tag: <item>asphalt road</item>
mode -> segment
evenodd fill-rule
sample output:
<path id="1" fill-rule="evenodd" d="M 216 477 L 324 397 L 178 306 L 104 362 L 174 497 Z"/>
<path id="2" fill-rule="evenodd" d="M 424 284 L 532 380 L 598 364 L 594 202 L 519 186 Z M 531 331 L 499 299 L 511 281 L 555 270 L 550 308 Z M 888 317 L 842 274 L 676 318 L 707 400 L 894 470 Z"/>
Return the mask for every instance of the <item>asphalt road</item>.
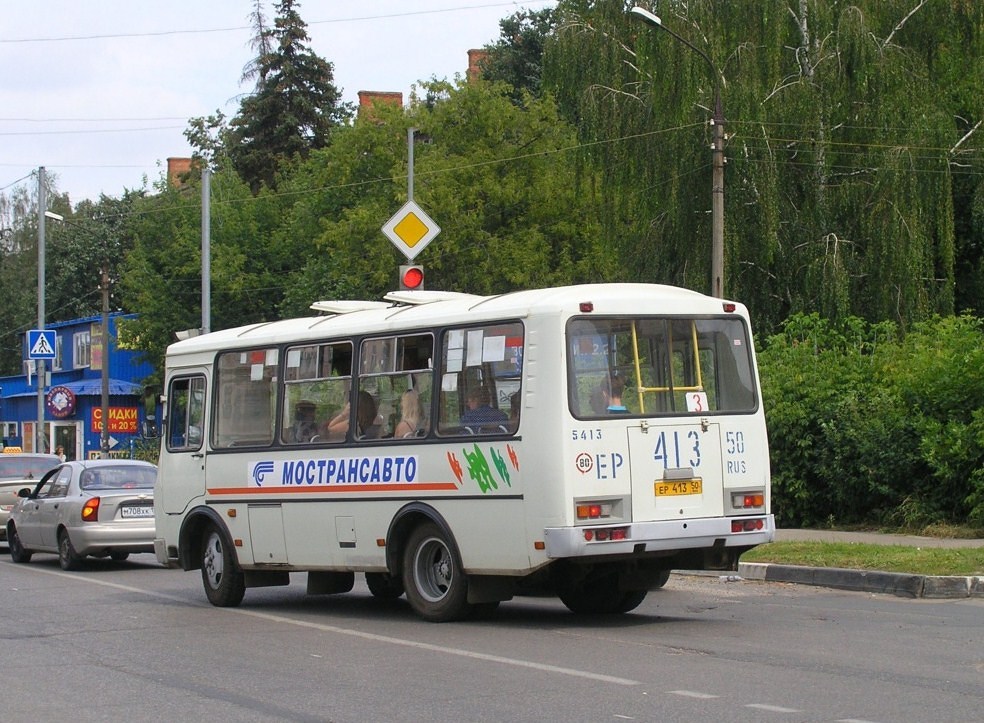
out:
<path id="1" fill-rule="evenodd" d="M 404 600 L 383 603 L 372 598 L 361 581 L 349 595 L 306 597 L 302 574 L 289 587 L 249 590 L 241 608 L 221 609 L 207 605 L 198 574 L 160 568 L 149 554 L 119 564 L 96 560 L 79 572 L 61 572 L 54 556 L 37 555 L 27 566 L 0 559 L 0 642 L 4 656 L 3 720 L 10 723 L 48 721 L 406 721 L 720 721 L 742 719 L 773 721 L 964 721 L 977 719 L 984 701 L 984 600 L 923 600 L 716 576 L 675 575 L 630 615 L 597 618 L 573 616 L 555 599 L 518 599 L 503 604 L 490 621 L 435 625 L 418 620 Z"/>

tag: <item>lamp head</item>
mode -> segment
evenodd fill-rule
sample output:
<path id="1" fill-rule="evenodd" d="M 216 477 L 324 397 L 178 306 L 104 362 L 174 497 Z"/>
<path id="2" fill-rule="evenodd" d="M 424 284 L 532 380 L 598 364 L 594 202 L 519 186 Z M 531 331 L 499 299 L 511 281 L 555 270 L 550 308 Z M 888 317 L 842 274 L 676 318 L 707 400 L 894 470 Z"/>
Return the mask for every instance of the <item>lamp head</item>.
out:
<path id="1" fill-rule="evenodd" d="M 635 5 L 630 12 L 640 17 L 645 21 L 658 26 L 662 25 L 660 17 L 645 9 Z"/>

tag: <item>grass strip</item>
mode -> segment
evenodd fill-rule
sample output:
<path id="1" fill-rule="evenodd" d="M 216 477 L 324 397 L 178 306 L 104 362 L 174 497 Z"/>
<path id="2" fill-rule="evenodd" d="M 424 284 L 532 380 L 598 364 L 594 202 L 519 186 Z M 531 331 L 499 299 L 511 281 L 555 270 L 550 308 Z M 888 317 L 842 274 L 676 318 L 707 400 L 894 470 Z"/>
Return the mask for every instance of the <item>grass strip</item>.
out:
<path id="1" fill-rule="evenodd" d="M 984 575 L 984 548 L 924 548 L 904 546 L 851 543 L 805 541 L 776 542 L 759 546 L 741 556 L 741 562 L 752 562 L 884 571 L 939 576 L 955 575 L 960 576 Z"/>

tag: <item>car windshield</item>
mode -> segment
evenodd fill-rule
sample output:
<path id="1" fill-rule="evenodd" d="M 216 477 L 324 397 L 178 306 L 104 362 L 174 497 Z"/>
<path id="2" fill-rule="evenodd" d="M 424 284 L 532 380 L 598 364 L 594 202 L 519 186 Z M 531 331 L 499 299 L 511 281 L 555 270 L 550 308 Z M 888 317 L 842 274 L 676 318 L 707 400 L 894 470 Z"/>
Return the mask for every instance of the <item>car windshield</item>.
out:
<path id="1" fill-rule="evenodd" d="M 16 480 L 25 479 L 38 479 L 48 471 L 57 466 L 60 461 L 56 458 L 34 457 L 0 457 L 0 479 Z"/>
<path id="2" fill-rule="evenodd" d="M 138 488 L 153 488 L 157 470 L 153 467 L 130 465 L 121 465 L 119 466 L 103 466 L 87 469 L 82 472 L 80 478 L 81 489 L 86 490 L 129 489 Z"/>

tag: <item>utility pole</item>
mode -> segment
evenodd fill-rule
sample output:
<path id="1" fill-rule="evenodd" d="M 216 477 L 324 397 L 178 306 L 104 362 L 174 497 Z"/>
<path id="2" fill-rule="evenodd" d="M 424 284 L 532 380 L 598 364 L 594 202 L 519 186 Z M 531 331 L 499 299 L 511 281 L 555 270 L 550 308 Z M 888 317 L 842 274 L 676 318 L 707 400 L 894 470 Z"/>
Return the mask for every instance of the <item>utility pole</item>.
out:
<path id="1" fill-rule="evenodd" d="M 202 241 L 202 289 L 201 318 L 201 334 L 210 334 L 211 303 L 210 285 L 211 281 L 210 234 L 210 171 L 206 163 L 202 169 L 202 189 L 201 193 L 202 209 L 201 227 Z"/>
<path id="2" fill-rule="evenodd" d="M 701 57 L 709 68 L 714 86 L 714 108 L 712 120 L 712 233 L 710 294 L 718 298 L 724 298 L 724 181 L 724 162 L 725 122 L 720 87 L 723 82 L 722 76 L 708 54 L 663 24 L 661 18 L 646 9 L 636 6 L 629 11 L 644 22 L 666 32 Z"/>
<path id="3" fill-rule="evenodd" d="M 711 270 L 711 295 L 717 298 L 724 298 L 724 187 L 725 183 L 724 166 L 725 119 L 723 113 L 720 93 L 716 86 L 715 93 L 715 108 L 712 120 L 713 128 L 712 191 L 712 247 Z"/>
<path id="4" fill-rule="evenodd" d="M 38 178 L 38 329 L 45 330 L 45 232 L 46 188 L 45 167 L 39 167 Z M 44 359 L 37 359 L 37 418 L 35 434 L 35 452 L 42 453 L 46 451 L 45 426 L 45 363 Z"/>
<path id="5" fill-rule="evenodd" d="M 102 343 L 101 376 L 101 412 L 102 424 L 100 440 L 101 458 L 105 459 L 109 457 L 109 363 L 110 359 L 109 348 L 110 344 L 108 327 L 109 309 L 109 282 L 108 261 L 104 260 L 101 273 L 102 309 L 101 329 Z"/>

